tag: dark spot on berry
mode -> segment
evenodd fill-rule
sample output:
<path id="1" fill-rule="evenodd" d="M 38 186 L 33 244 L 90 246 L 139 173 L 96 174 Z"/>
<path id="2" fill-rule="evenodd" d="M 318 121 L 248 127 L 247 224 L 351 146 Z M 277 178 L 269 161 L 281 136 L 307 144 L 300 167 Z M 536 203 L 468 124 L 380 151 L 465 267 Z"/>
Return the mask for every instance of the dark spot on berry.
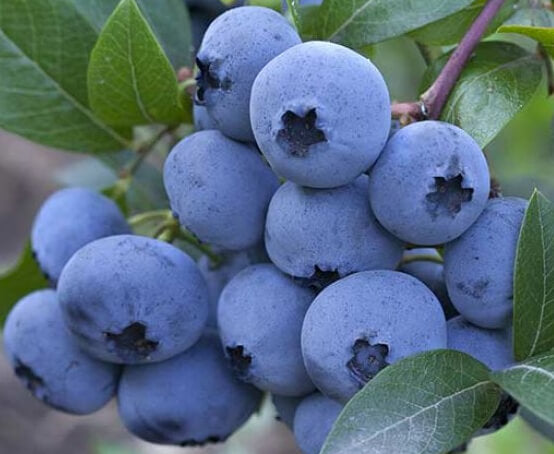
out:
<path id="1" fill-rule="evenodd" d="M 232 83 L 228 78 L 221 79 L 219 74 L 217 72 L 217 64 L 209 61 L 203 61 L 197 57 L 196 62 L 199 70 L 196 79 L 197 85 L 195 103 L 199 105 L 205 105 L 205 95 L 207 91 L 211 89 L 216 90 L 230 90 Z"/>
<path id="2" fill-rule="evenodd" d="M 180 443 L 181 448 L 182 447 L 199 447 L 204 446 L 207 444 L 219 443 L 225 440 L 218 436 L 210 436 L 205 439 L 201 441 L 192 440 L 186 440 Z"/>
<path id="3" fill-rule="evenodd" d="M 506 393 L 502 393 L 499 405 L 497 409 L 493 415 L 489 420 L 484 426 L 485 429 L 489 429 L 498 430 L 505 426 L 511 419 L 511 418 L 517 411 L 519 406 L 518 402 Z"/>
<path id="4" fill-rule="evenodd" d="M 467 285 L 463 282 L 459 282 L 456 284 L 456 288 L 466 295 L 476 299 L 482 298 L 487 288 L 490 283 L 489 280 L 481 279 L 477 281 Z"/>
<path id="5" fill-rule="evenodd" d="M 459 174 L 452 178 L 434 177 L 435 182 L 430 192 L 426 195 L 426 199 L 429 212 L 434 219 L 442 215 L 454 218 L 462 209 L 462 204 L 471 201 L 473 196 L 474 188 L 462 188 L 463 179 L 463 175 Z"/>
<path id="6" fill-rule="evenodd" d="M 314 268 L 314 273 L 308 278 L 294 278 L 295 282 L 303 287 L 308 288 L 318 293 L 341 278 L 340 274 L 336 270 L 330 271 L 323 271 L 316 265 Z"/>
<path id="7" fill-rule="evenodd" d="M 299 116 L 290 111 L 285 112 L 282 117 L 283 129 L 279 130 L 277 136 L 277 140 L 280 145 L 286 148 L 291 155 L 299 157 L 305 156 L 308 152 L 310 147 L 315 144 L 328 141 L 323 131 L 316 127 L 317 115 L 315 108 L 310 110 L 303 116 Z"/>
<path id="8" fill-rule="evenodd" d="M 249 371 L 252 361 L 252 357 L 246 353 L 244 348 L 241 344 L 233 347 L 226 347 L 226 352 L 228 357 L 230 361 L 231 366 L 238 378 L 243 380 L 247 380 L 249 376 Z"/>
<path id="9" fill-rule="evenodd" d="M 151 340 L 146 337 L 146 326 L 143 324 L 138 322 L 134 322 L 118 333 L 105 332 L 104 335 L 109 343 L 113 344 L 117 355 L 124 359 L 143 359 L 149 357 L 151 353 L 155 351 L 159 343 L 159 342 Z"/>
<path id="10" fill-rule="evenodd" d="M 347 362 L 347 367 L 350 371 L 352 376 L 357 382 L 360 388 L 364 386 L 367 382 L 376 376 L 376 375 L 389 364 L 385 360 L 389 352 L 388 346 L 384 344 L 371 345 L 367 339 L 357 339 L 352 347 L 353 357 Z"/>
<path id="11" fill-rule="evenodd" d="M 27 389 L 34 395 L 43 400 L 46 399 L 42 392 L 44 389 L 44 381 L 40 376 L 35 373 L 33 369 L 18 359 L 16 359 L 14 371 L 16 375 L 24 384 Z"/>

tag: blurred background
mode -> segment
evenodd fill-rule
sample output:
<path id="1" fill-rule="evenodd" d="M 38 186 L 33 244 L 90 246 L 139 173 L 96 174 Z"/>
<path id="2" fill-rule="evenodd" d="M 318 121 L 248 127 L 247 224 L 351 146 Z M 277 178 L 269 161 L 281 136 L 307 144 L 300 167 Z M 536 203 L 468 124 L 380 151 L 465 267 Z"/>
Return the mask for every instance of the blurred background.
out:
<path id="1" fill-rule="evenodd" d="M 49 410 L 33 398 L 17 381 L 1 353 L 0 356 L 0 453 L 35 454 L 58 454 L 81 453 L 85 454 L 202 453 L 249 454 L 293 454 L 298 452 L 291 433 L 286 426 L 275 419 L 275 412 L 269 403 L 244 427 L 224 444 L 202 448 L 164 448 L 141 442 L 127 434 L 118 419 L 116 409 L 113 403 L 95 415 L 83 417 L 69 416 Z M 110 185 L 116 180 L 116 172 L 99 161 L 73 153 L 66 153 L 42 147 L 10 134 L 0 131 L 0 272 L 10 267 L 18 257 L 28 236 L 34 214 L 44 199 L 57 188 L 66 185 L 86 185 L 99 189 Z M 528 198 L 535 187 L 554 201 L 554 97 L 545 98 L 546 84 L 536 97 L 503 131 L 485 150 L 493 173 L 500 183 L 505 195 L 515 195 Z M 425 64 L 415 44 L 406 37 L 374 45 L 368 54 L 383 73 L 395 101 L 411 101 L 418 98 L 419 87 Z M 495 434 L 475 439 L 469 446 L 469 454 L 554 454 L 554 445 L 542 438 L 516 417 L 511 423 Z M 509 37 L 505 35 L 501 38 L 513 40 L 524 46 L 535 46 L 523 38 Z"/>

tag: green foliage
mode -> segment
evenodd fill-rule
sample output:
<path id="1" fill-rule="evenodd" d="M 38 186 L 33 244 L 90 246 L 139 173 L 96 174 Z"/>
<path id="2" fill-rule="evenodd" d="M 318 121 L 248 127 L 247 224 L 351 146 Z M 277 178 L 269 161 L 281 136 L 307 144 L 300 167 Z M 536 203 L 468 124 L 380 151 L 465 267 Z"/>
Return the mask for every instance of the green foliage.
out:
<path id="1" fill-rule="evenodd" d="M 72 0 L 30 0 L 26 2 L 6 0 L 0 0 L 0 52 L 3 61 L 0 65 L 0 127 L 43 144 L 70 150 L 92 152 L 118 149 L 124 147 L 130 137 L 130 130 L 110 127 L 97 117 L 89 108 L 86 79 L 88 58 L 97 38 L 96 31 L 83 14 L 84 9 L 78 8 Z"/>
<path id="2" fill-rule="evenodd" d="M 50 285 L 44 276 L 33 256 L 29 241 L 25 246 L 23 251 L 16 265 L 4 274 L 0 276 L 0 327 L 2 327 L 9 312 L 15 303 L 28 294 L 36 290 L 46 288 Z"/>
<path id="3" fill-rule="evenodd" d="M 473 3 L 462 10 L 443 19 L 430 24 L 423 27 L 410 33 L 410 36 L 422 43 L 428 45 L 448 45 L 455 44 L 460 40 L 476 18 L 480 13 L 487 0 L 475 0 Z M 486 30 L 485 36 L 492 33 L 514 13 L 514 6 L 517 0 L 507 0 Z"/>
<path id="4" fill-rule="evenodd" d="M 554 27 L 554 12 L 543 8 L 521 8 L 516 11 L 509 19 L 505 21 L 504 25 L 519 25 L 535 27 Z"/>
<path id="5" fill-rule="evenodd" d="M 471 4 L 473 0 L 459 0 L 454 2 L 439 0 L 411 1 L 399 0 L 355 0 L 351 1 L 335 0 L 324 0 L 321 6 L 319 28 L 320 38 L 356 48 L 402 35 L 448 16 L 461 10 Z"/>
<path id="6" fill-rule="evenodd" d="M 496 372 L 491 374 L 492 379 L 511 395 L 522 405 L 550 424 L 554 425 L 554 350 L 550 352 L 531 358 L 521 363 L 515 365 L 502 371 Z"/>
<path id="7" fill-rule="evenodd" d="M 363 452 L 367 454 L 410 453 L 444 453 L 459 446 L 488 421 L 498 406 L 500 391 L 490 380 L 488 369 L 482 364 L 464 353 L 445 350 L 437 350 L 406 358 L 386 368 L 367 384 L 345 407 L 334 426 L 322 450 L 322 454 L 351 454 Z"/>
<path id="8" fill-rule="evenodd" d="M 301 19 L 299 11 L 300 10 L 299 1 L 297 0 L 286 0 L 287 2 L 288 8 L 292 18 L 294 24 L 298 31 L 301 29 Z"/>
<path id="9" fill-rule="evenodd" d="M 134 0 L 123 0 L 107 21 L 91 54 L 88 76 L 89 97 L 92 108 L 106 123 L 119 126 L 131 126 L 150 123 L 177 124 L 185 116 L 179 101 L 179 92 L 175 72 Z"/>
<path id="10" fill-rule="evenodd" d="M 551 57 L 554 57 L 554 27 L 538 27 L 518 25 L 505 25 L 499 28 L 498 32 L 503 33 L 517 33 L 526 36 L 535 40 L 542 44 Z"/>
<path id="11" fill-rule="evenodd" d="M 550 202 L 539 192 L 535 191 L 530 201 L 525 217 L 519 241 L 516 261 L 514 289 L 514 344 L 515 356 L 517 360 L 523 360 L 541 353 L 554 349 L 554 278 L 554 205 Z"/>
<path id="12" fill-rule="evenodd" d="M 520 110 L 531 100 L 539 87 L 543 77 L 543 64 L 539 57 L 524 50 L 514 44 L 502 42 L 484 42 L 478 46 L 472 58 L 465 67 L 442 112 L 441 119 L 459 126 L 466 131 L 483 147 L 489 143 Z M 429 87 L 446 63 L 450 54 L 446 54 L 432 64 L 424 77 L 423 90 Z"/>

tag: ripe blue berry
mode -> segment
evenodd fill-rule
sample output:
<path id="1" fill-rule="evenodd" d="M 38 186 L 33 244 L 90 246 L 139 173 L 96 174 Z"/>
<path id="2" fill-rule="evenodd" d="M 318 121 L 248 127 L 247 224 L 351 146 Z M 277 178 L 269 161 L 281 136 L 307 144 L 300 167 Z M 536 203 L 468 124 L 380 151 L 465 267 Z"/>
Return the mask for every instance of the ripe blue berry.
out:
<path id="1" fill-rule="evenodd" d="M 250 106 L 252 127 L 259 147 L 277 174 L 299 185 L 317 188 L 331 188 L 350 183 L 373 164 L 384 147 L 390 128 L 390 102 L 387 87 L 380 73 L 370 61 L 353 51 L 337 44 L 312 41 L 293 47 L 274 59 L 260 72 L 253 85 Z"/>

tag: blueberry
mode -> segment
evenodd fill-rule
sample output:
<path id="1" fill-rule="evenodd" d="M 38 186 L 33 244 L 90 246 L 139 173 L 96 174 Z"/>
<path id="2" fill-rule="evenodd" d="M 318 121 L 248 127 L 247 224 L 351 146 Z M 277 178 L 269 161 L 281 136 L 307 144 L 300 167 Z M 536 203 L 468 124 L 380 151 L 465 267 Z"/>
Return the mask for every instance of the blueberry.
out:
<path id="1" fill-rule="evenodd" d="M 98 361 L 82 352 L 64 324 L 56 293 L 52 290 L 42 290 L 30 294 L 17 303 L 8 316 L 4 329 L 4 346 L 6 354 L 17 376 L 35 397 L 55 409 L 74 414 L 89 414 L 103 407 L 115 393 L 120 371 L 118 366 Z"/>
<path id="2" fill-rule="evenodd" d="M 205 334 L 198 343 L 185 352 L 166 361 L 154 364 L 124 367 L 118 392 L 119 415 L 130 432 L 149 442 L 185 446 L 194 446 L 223 441 L 243 424 L 258 407 L 261 399 L 261 393 L 253 387 L 241 382 L 235 378 L 225 361 L 219 341 L 215 335 Z"/>
<path id="3" fill-rule="evenodd" d="M 387 365 L 410 355 L 431 349 L 446 348 L 447 342 L 445 317 L 439 302 L 430 290 L 416 279 L 406 274 L 393 271 L 367 271 L 351 275 L 329 286 L 320 293 L 307 311 L 302 330 L 302 350 L 307 371 L 318 389 L 327 396 L 341 402 L 346 402 L 373 377 Z"/>
<path id="4" fill-rule="evenodd" d="M 208 287 L 209 294 L 210 308 L 208 319 L 208 326 L 213 327 L 217 327 L 217 306 L 220 294 L 227 283 L 237 274 L 249 265 L 268 261 L 265 251 L 261 246 L 250 250 L 235 252 L 219 253 L 223 259 L 223 263 L 215 267 L 210 259 L 203 254 L 198 261 L 198 267 L 204 278 Z"/>
<path id="5" fill-rule="evenodd" d="M 278 13 L 268 8 L 249 6 L 232 9 L 224 13 L 212 22 L 205 34 L 197 58 L 198 69 L 196 102 L 206 107 L 221 132 L 234 139 L 253 142 L 254 138 L 250 124 L 249 109 L 250 93 L 255 77 L 268 62 L 287 49 L 300 43 L 300 37 L 288 21 Z"/>
<path id="6" fill-rule="evenodd" d="M 272 261 L 283 271 L 293 276 L 306 278 L 317 277 L 317 273 L 335 273 L 340 277 L 361 270 L 395 268 L 402 257 L 403 245 L 379 225 L 370 209 L 368 194 L 368 177 L 364 174 L 348 185 L 333 189 L 316 189 L 304 188 L 291 182 L 285 183 L 275 194 L 271 201 L 267 216 L 265 238 L 267 251 Z"/>
<path id="7" fill-rule="evenodd" d="M 343 408 L 341 404 L 324 396 L 319 393 L 315 393 L 305 398 L 304 398 L 297 408 L 294 419 L 294 433 L 297 443 L 303 454 L 319 454 L 324 443 L 335 422 Z"/>
<path id="8" fill-rule="evenodd" d="M 293 427 L 294 416 L 297 408 L 300 403 L 305 397 L 294 397 L 284 396 L 273 394 L 272 397 L 272 401 L 275 407 L 277 414 L 278 419 L 288 426 L 292 431 Z"/>
<path id="9" fill-rule="evenodd" d="M 210 116 L 207 110 L 204 106 L 194 105 L 193 108 L 194 125 L 196 131 L 210 130 L 217 129 L 216 125 Z"/>
<path id="10" fill-rule="evenodd" d="M 448 348 L 464 352 L 474 357 L 483 363 L 492 370 L 498 370 L 506 368 L 515 362 L 512 350 L 511 330 L 507 329 L 483 329 L 471 324 L 461 316 L 457 316 L 447 322 L 447 326 Z"/>
<path id="11" fill-rule="evenodd" d="M 510 324 L 513 304 L 513 280 L 514 264 L 518 238 L 527 203 L 524 199 L 507 197 L 493 199 L 489 201 L 483 213 L 470 229 L 459 238 L 445 247 L 445 277 L 449 295 L 454 305 L 461 315 L 473 324 L 486 328 L 500 328 Z"/>
<path id="12" fill-rule="evenodd" d="M 240 250 L 255 246 L 262 241 L 266 211 L 273 194 L 279 186 L 278 180 L 254 148 L 227 138 L 217 130 L 198 132 L 184 139 L 174 147 L 165 163 L 164 170 L 164 183 L 173 210 L 177 215 L 181 223 L 202 241 L 230 250 Z"/>
<path id="13" fill-rule="evenodd" d="M 408 261 L 399 266 L 399 271 L 412 275 L 421 281 L 431 289 L 441 303 L 447 320 L 455 317 L 458 313 L 449 298 L 444 277 L 444 268 L 443 264 L 432 261 L 426 260 L 427 257 L 440 259 L 440 256 L 436 249 L 430 248 L 417 248 L 404 251 L 403 262 Z"/>
<path id="14" fill-rule="evenodd" d="M 312 41 L 293 47 L 274 59 L 260 72 L 253 85 L 251 99 L 251 122 L 258 145 L 277 174 L 299 185 L 317 188 L 331 188 L 349 183 L 369 168 L 375 161 L 384 147 L 390 128 L 391 118 L 389 94 L 382 76 L 370 61 L 353 51 L 336 44 Z"/>
<path id="15" fill-rule="evenodd" d="M 396 132 L 390 140 L 370 174 L 370 199 L 374 213 L 383 226 L 396 236 L 409 243 L 421 245 L 437 245 L 455 239 L 471 226 L 482 212 L 487 202 L 490 186 L 490 178 L 486 160 L 479 146 L 466 132 L 451 124 L 434 121 L 425 121 L 411 124 Z"/>
<path id="16" fill-rule="evenodd" d="M 112 235 L 129 233 L 130 229 L 124 217 L 113 201 L 91 190 L 84 188 L 68 188 L 57 191 L 44 202 L 35 218 L 31 233 L 31 243 L 36 258 L 43 271 L 55 286 L 59 279 L 62 269 L 74 253 L 83 246 L 97 239 Z"/>
<path id="17" fill-rule="evenodd" d="M 192 259 L 178 249 L 166 243 L 145 237 L 122 235 L 101 239 L 87 245 L 75 254 L 64 269 L 59 282 L 59 297 L 64 317 L 69 328 L 78 339 L 82 348 L 97 358 L 116 363 L 134 364 L 164 360 L 181 352 L 193 345 L 199 338 L 205 326 L 208 314 L 208 290 L 203 278 Z"/>
<path id="18" fill-rule="evenodd" d="M 520 407 L 519 414 L 524 421 L 533 429 L 544 437 L 553 442 L 554 442 L 554 426 L 533 413 L 525 407 Z"/>
<path id="19" fill-rule="evenodd" d="M 314 297 L 313 292 L 297 285 L 289 278 L 271 264 L 260 264 L 248 267 L 235 276 L 223 290 L 218 304 L 218 325 L 225 352 L 238 377 L 254 385 L 263 390 L 286 396 L 301 396 L 313 391 L 314 387 L 306 372 L 303 361 L 300 343 L 302 324 L 306 312 Z"/>

